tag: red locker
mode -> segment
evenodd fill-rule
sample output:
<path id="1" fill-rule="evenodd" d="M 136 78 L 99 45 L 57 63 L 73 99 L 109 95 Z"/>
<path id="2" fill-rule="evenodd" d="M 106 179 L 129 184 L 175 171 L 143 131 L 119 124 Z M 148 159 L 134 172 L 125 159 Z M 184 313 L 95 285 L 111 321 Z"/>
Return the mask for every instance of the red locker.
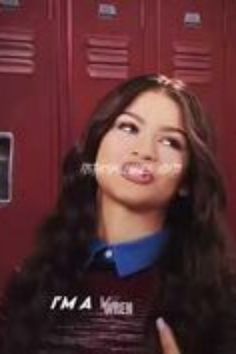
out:
<path id="1" fill-rule="evenodd" d="M 224 26 L 224 0 L 219 0 L 212 2 L 211 0 L 191 1 L 186 1 L 171 0 L 161 2 L 159 17 L 161 31 L 160 42 L 160 70 L 168 73 L 172 76 L 176 76 L 181 78 L 192 86 L 205 103 L 206 108 L 214 120 L 214 122 L 220 121 L 223 100 L 222 99 L 224 91 L 222 86 L 223 74 Z"/>
<path id="2" fill-rule="evenodd" d="M 76 140 L 80 134 L 84 129 L 87 120 L 97 101 L 112 87 L 120 81 L 147 71 L 154 71 L 157 69 L 155 47 L 156 49 L 157 34 L 153 28 L 155 25 L 155 17 L 157 2 L 146 0 L 127 1 L 111 0 L 104 1 L 68 0 L 65 7 L 67 15 L 69 90 L 71 127 L 70 128 L 72 141 Z"/>
<path id="3" fill-rule="evenodd" d="M 235 148 L 236 126 L 235 122 L 236 108 L 234 93 L 236 86 L 236 72 L 235 68 L 236 52 L 235 38 L 236 34 L 236 3 L 232 0 L 218 0 L 186 1 L 170 0 L 161 2 L 159 14 L 160 32 L 160 71 L 170 75 L 179 77 L 190 84 L 203 102 L 206 110 L 213 122 L 217 139 L 218 157 L 222 172 L 225 179 L 229 204 L 228 217 L 232 231 L 235 235 L 236 229 L 235 215 L 236 209 L 236 160 L 234 152 Z"/>
<path id="4" fill-rule="evenodd" d="M 11 150 L 12 166 L 11 180 L 12 194 L 7 202 L 3 197 L 0 205 L 1 243 L 0 268 L 1 274 L 0 285 L 2 285 L 11 270 L 30 250 L 36 227 L 43 216 L 52 205 L 57 189 L 58 157 L 58 126 L 56 100 L 57 94 L 55 55 L 54 41 L 55 34 L 52 4 L 49 0 L 34 1 L 27 0 L 15 2 L 15 6 L 0 5 L 0 90 L 1 102 L 0 130 L 2 133 L 0 145 L 2 154 L 6 153 L 7 145 L 5 134 L 11 134 L 14 141 L 14 150 Z"/>

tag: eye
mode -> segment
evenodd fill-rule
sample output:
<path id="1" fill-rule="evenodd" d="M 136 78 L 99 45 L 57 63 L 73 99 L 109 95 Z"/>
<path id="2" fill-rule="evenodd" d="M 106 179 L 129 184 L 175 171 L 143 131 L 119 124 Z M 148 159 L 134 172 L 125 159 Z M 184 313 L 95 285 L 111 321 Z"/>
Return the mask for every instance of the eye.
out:
<path id="1" fill-rule="evenodd" d="M 184 145 L 179 139 L 172 137 L 163 137 L 165 138 L 161 138 L 160 141 L 161 141 L 163 145 L 168 146 L 176 150 L 184 150 Z"/>
<path id="2" fill-rule="evenodd" d="M 117 128 L 124 131 L 128 133 L 137 133 L 139 130 L 137 126 L 133 123 L 129 122 L 121 122 L 117 123 Z"/>

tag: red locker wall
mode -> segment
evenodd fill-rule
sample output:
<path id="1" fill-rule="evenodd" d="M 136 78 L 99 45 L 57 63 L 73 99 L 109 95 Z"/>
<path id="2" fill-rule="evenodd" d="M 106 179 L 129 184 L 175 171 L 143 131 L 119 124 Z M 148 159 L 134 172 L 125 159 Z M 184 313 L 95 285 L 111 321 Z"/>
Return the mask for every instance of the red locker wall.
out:
<path id="1" fill-rule="evenodd" d="M 236 33 L 235 19 L 236 5 L 234 0 L 201 0 L 197 1 L 159 0 L 137 0 L 129 1 L 107 0 L 103 1 L 71 0 L 55 0 L 19 1 L 19 8 L 4 8 L 0 3 L 0 131 L 11 131 L 15 137 L 15 149 L 13 165 L 13 199 L 11 203 L 0 208 L 1 238 L 0 258 L 1 286 L 14 266 L 30 251 L 35 234 L 34 230 L 42 218 L 52 206 L 56 198 L 61 161 L 66 152 L 81 136 L 96 102 L 112 87 L 122 80 L 146 72 L 159 72 L 172 76 L 176 75 L 188 82 L 201 97 L 214 121 L 218 135 L 220 158 L 225 171 L 230 202 L 229 215 L 233 228 L 236 232 L 236 225 L 234 215 L 236 207 L 235 187 L 236 178 L 234 148 L 236 131 L 235 118 L 236 108 L 234 96 L 236 73 L 234 65 L 236 57 L 235 39 Z"/>
<path id="2" fill-rule="evenodd" d="M 56 98 L 55 93 L 57 89 L 56 82 L 55 53 L 54 42 L 55 25 L 52 20 L 52 8 L 49 0 L 34 1 L 27 0 L 20 2 L 21 6 L 15 8 L 0 6 L 0 112 L 0 132 L 8 131 L 13 134 L 15 142 L 13 160 L 13 194 L 11 203 L 1 203 L 0 214 L 0 223 L 1 227 L 0 238 L 1 242 L 0 253 L 0 270 L 1 274 L 0 285 L 4 283 L 9 273 L 18 262 L 30 251 L 35 230 L 39 222 L 48 209 L 51 208 L 57 189 L 57 176 L 55 172 L 58 168 L 58 128 Z"/>

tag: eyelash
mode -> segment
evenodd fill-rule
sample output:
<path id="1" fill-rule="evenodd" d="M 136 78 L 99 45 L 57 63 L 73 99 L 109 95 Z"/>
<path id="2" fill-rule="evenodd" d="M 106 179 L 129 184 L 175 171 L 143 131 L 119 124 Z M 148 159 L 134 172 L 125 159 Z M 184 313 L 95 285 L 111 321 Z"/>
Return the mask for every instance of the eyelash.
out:
<path id="1" fill-rule="evenodd" d="M 175 149 L 178 150 L 183 150 L 184 148 L 181 142 L 178 140 L 174 138 L 168 137 L 164 137 L 166 138 L 162 138 L 161 141 L 169 141 L 170 144 L 169 145 Z"/>
<path id="2" fill-rule="evenodd" d="M 117 129 L 124 130 L 122 129 L 127 127 L 132 129 L 132 133 L 137 133 L 139 130 L 137 126 L 133 123 L 123 122 L 119 122 L 121 123 L 118 123 L 117 127 L 119 128 Z M 127 132 L 126 129 L 125 131 Z"/>
<path id="3" fill-rule="evenodd" d="M 183 145 L 179 140 L 172 137 L 164 137 L 157 141 L 166 142 L 164 141 L 169 141 L 168 147 L 169 146 L 171 146 L 173 149 L 178 150 L 184 150 L 184 146 Z M 139 132 L 139 128 L 133 123 L 127 122 L 121 122 L 117 124 L 118 129 L 122 130 L 127 127 L 131 129 L 131 131 L 129 131 L 125 130 L 125 132 L 133 134 L 135 134 Z"/>

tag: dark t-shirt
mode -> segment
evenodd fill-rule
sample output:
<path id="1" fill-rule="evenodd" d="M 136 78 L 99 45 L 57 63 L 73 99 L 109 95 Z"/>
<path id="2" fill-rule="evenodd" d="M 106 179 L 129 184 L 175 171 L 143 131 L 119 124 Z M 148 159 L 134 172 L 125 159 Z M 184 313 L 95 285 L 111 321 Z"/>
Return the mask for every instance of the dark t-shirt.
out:
<path id="1" fill-rule="evenodd" d="M 50 311 L 54 311 L 58 317 L 56 322 L 51 330 L 41 341 L 41 348 L 38 353 L 43 354 L 72 354 L 76 353 L 87 354 L 106 354 L 110 353 L 125 354 L 157 354 L 161 353 L 158 335 L 155 325 L 155 321 L 158 315 L 158 304 L 156 303 L 158 294 L 159 282 L 157 264 L 147 269 L 123 278 L 118 277 L 112 265 L 100 269 L 95 265 L 88 270 L 83 283 L 78 289 L 68 296 L 52 297 L 50 304 Z M 60 296 L 60 294 L 55 294 L 55 296 Z"/>

